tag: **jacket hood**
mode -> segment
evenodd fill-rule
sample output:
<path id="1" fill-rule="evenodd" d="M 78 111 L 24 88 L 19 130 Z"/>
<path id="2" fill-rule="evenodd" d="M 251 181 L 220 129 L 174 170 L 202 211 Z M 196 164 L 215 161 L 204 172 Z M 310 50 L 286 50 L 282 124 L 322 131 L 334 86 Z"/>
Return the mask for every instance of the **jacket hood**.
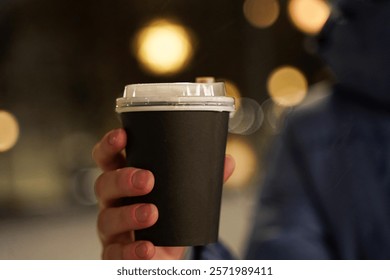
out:
<path id="1" fill-rule="evenodd" d="M 321 55 L 333 71 L 338 83 L 343 87 L 349 89 L 349 92 L 359 96 L 360 100 L 365 98 L 382 104 L 385 103 L 390 109 L 390 0 L 340 0 L 335 3 L 333 11 L 319 36 L 319 50 Z"/>

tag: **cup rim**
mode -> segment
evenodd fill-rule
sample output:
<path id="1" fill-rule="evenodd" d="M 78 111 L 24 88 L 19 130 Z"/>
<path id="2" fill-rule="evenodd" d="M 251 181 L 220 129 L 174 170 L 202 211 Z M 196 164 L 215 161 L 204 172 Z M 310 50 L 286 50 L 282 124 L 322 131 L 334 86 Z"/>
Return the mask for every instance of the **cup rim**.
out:
<path id="1" fill-rule="evenodd" d="M 202 98 L 192 97 L 184 97 L 180 98 L 172 98 L 168 99 L 156 98 L 148 98 L 150 99 L 141 98 L 137 100 L 133 99 L 131 105 L 126 98 L 118 98 L 117 101 L 116 112 L 119 113 L 139 111 L 224 111 L 231 112 L 235 111 L 234 101 L 234 97 L 211 97 L 207 98 L 203 97 Z"/>

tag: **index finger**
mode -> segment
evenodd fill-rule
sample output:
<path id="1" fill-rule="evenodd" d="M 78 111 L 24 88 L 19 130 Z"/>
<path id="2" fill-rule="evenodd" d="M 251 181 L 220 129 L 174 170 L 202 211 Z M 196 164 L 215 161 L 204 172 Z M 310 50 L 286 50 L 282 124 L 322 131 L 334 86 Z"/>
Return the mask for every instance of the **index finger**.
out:
<path id="1" fill-rule="evenodd" d="M 109 132 L 95 145 L 92 151 L 92 157 L 98 166 L 104 171 L 114 170 L 125 166 L 125 157 L 123 153 L 123 149 L 125 148 L 127 140 L 126 132 L 122 128 L 116 129 Z"/>

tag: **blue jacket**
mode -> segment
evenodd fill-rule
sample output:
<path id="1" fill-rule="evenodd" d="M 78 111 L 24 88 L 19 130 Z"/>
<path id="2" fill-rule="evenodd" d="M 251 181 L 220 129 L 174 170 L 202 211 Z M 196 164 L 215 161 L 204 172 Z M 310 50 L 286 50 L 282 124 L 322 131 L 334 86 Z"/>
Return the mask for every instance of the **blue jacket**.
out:
<path id="1" fill-rule="evenodd" d="M 267 164 L 266 178 L 261 187 L 246 258 L 251 259 L 390 259 L 390 27 L 390 1 L 384 0 L 361 1 L 357 0 L 340 0 L 337 18 L 331 17 L 320 38 L 321 53 L 335 73 L 338 83 L 330 95 L 309 107 L 297 108 L 288 116 L 286 126 L 278 138 Z M 197 257 L 202 258 L 231 258 L 221 244 L 213 244 L 197 249 Z"/>

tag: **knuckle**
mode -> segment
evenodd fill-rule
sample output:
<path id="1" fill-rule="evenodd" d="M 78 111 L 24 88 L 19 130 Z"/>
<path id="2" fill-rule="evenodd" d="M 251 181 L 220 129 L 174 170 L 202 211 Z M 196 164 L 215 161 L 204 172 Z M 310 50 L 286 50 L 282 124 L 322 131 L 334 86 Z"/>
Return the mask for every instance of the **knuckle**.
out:
<path id="1" fill-rule="evenodd" d="M 121 256 L 123 260 L 134 260 L 136 259 L 134 251 L 134 243 L 130 244 L 128 244 L 128 245 L 124 247 L 121 253 Z"/>
<path id="2" fill-rule="evenodd" d="M 117 258 L 122 255 L 121 248 L 120 244 L 114 244 L 116 243 L 105 246 L 103 249 L 102 255 L 102 259 L 107 260 L 121 259 L 122 258 Z"/>
<path id="3" fill-rule="evenodd" d="M 119 217 L 120 221 L 123 225 L 125 230 L 133 230 L 134 228 L 134 224 L 137 223 L 135 217 L 133 213 L 134 211 L 133 209 L 134 207 L 130 205 L 131 206 L 124 206 L 120 208 Z"/>
<path id="4" fill-rule="evenodd" d="M 127 168 L 123 168 L 125 169 L 120 169 L 116 170 L 115 175 L 116 173 L 115 180 L 115 184 L 120 194 L 127 194 L 128 190 L 128 186 L 130 181 L 131 175 L 131 174 Z"/>

